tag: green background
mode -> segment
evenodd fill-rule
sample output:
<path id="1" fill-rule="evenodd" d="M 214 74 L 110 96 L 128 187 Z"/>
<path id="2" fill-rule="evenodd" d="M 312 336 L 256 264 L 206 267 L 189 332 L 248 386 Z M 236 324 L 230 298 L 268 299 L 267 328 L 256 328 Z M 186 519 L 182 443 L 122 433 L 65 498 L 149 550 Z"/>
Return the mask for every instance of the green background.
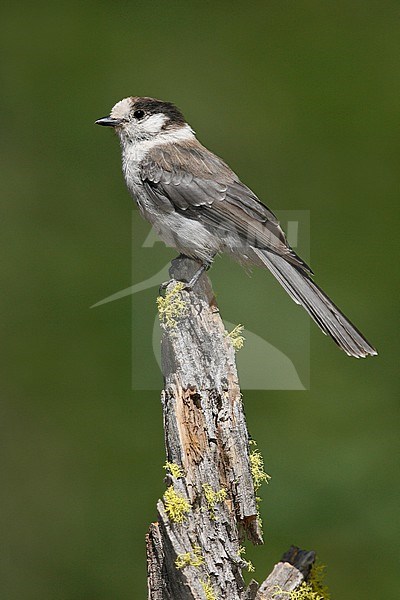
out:
<path id="1" fill-rule="evenodd" d="M 129 297 L 90 311 L 91 304 L 131 284 L 131 203 L 121 176 L 118 144 L 109 131 L 93 126 L 94 120 L 108 113 L 113 104 L 126 95 L 149 95 L 171 100 L 181 107 L 203 143 L 219 153 L 272 208 L 311 211 L 311 263 L 319 281 L 380 350 L 380 357 L 357 361 L 344 355 L 312 325 L 311 332 L 311 391 L 249 392 L 244 397 L 249 428 L 264 456 L 272 481 L 263 494 L 262 514 L 265 526 L 265 547 L 247 550 L 260 581 L 291 543 L 316 550 L 328 568 L 328 580 L 333 598 L 395 598 L 398 587 L 396 525 L 397 367 L 398 329 L 395 325 L 398 219 L 399 2 L 383 1 L 304 1 L 294 2 L 3 2 L 1 12 L 1 271 L 2 369 L 1 598 L 12 600 L 108 600 L 146 597 L 144 537 L 148 524 L 156 518 L 155 503 L 164 490 L 162 465 L 164 458 L 159 392 L 131 391 L 131 301 Z M 226 258 L 220 260 L 213 278 L 224 317 L 235 323 L 269 319 L 275 328 L 300 311 L 277 287 L 277 300 L 265 311 L 266 289 L 259 275 L 250 280 Z M 160 247 L 152 265 L 140 265 L 145 275 L 156 273 L 174 253 Z M 150 334 L 144 325 L 133 330 L 133 347 Z"/>

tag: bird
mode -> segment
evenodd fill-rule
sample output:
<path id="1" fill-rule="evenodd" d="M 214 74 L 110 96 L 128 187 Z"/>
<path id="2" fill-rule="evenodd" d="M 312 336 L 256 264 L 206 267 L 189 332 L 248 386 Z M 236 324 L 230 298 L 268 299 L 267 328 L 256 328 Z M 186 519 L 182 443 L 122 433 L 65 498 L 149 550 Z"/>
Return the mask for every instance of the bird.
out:
<path id="1" fill-rule="evenodd" d="M 313 280 L 313 271 L 291 248 L 276 216 L 239 178 L 224 161 L 201 144 L 179 108 L 173 103 L 149 97 L 130 96 L 116 103 L 108 116 L 95 120 L 97 125 L 113 128 L 119 138 L 122 154 L 122 168 L 127 187 L 136 202 L 143 217 L 151 223 L 160 238 L 166 245 L 176 248 L 180 254 L 196 260 L 201 266 L 187 286 L 190 290 L 204 270 L 208 269 L 218 254 L 227 253 L 245 267 L 257 266 L 269 270 L 293 300 L 304 308 L 324 333 L 331 337 L 347 355 L 358 358 L 377 354 L 376 350 Z"/>

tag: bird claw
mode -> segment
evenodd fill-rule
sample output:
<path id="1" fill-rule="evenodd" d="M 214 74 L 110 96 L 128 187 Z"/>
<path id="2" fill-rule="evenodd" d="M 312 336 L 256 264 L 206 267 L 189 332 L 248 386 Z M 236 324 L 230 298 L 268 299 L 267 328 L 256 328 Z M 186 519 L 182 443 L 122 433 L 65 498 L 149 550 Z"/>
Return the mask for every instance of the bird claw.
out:
<path id="1" fill-rule="evenodd" d="M 169 285 L 173 283 L 177 284 L 178 283 L 182 285 L 181 290 L 185 291 L 190 292 L 193 290 L 193 286 L 194 286 L 196 282 L 195 280 L 192 284 L 193 277 L 189 282 L 183 281 L 178 281 L 174 279 L 161 283 L 159 287 L 159 294 L 160 296 L 164 296 L 167 289 Z"/>
<path id="2" fill-rule="evenodd" d="M 161 283 L 159 287 L 159 295 L 162 296 L 163 296 L 167 288 L 174 280 L 172 278 L 171 280 Z"/>
<path id="3" fill-rule="evenodd" d="M 202 275 L 211 267 L 212 261 L 207 262 L 203 262 L 188 282 L 186 281 L 179 281 L 183 285 L 182 290 L 189 292 L 193 291 L 193 289 L 198 282 Z M 164 295 L 163 294 L 168 286 L 176 280 L 172 279 L 168 281 L 161 284 L 159 290 L 160 295 Z"/>

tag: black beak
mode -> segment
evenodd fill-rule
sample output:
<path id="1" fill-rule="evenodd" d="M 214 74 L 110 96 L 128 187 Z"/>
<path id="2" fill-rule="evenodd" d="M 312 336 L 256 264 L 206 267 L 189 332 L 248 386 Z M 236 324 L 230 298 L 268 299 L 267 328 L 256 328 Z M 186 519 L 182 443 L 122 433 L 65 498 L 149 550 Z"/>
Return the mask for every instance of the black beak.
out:
<path id="1" fill-rule="evenodd" d="M 101 118 L 95 121 L 95 124 L 103 126 L 114 127 L 115 127 L 121 124 L 121 120 L 113 118 L 109 116 Z"/>

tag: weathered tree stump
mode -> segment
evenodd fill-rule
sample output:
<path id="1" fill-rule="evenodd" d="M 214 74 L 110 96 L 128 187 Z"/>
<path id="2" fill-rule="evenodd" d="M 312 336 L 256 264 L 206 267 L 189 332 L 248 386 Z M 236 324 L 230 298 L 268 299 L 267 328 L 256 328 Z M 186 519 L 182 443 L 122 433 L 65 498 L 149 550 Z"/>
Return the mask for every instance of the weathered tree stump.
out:
<path id="1" fill-rule="evenodd" d="M 177 282 L 188 281 L 199 266 L 194 260 L 181 257 L 172 262 L 170 274 L 173 279 L 167 286 L 162 312 L 162 368 L 165 382 L 162 399 L 167 465 L 167 493 L 157 504 L 158 522 L 151 524 L 147 538 L 148 582 L 149 600 L 202 600 L 215 598 L 221 600 L 265 600 L 272 598 L 274 586 L 298 585 L 306 575 L 296 566 L 291 566 L 288 558 L 277 566 L 260 588 L 253 580 L 247 588 L 241 573 L 246 564 L 239 552 L 241 540 L 245 534 L 255 544 L 262 543 L 249 456 L 249 441 L 235 362 L 235 351 L 223 325 L 208 278 L 204 273 L 191 292 L 176 286 Z"/>

